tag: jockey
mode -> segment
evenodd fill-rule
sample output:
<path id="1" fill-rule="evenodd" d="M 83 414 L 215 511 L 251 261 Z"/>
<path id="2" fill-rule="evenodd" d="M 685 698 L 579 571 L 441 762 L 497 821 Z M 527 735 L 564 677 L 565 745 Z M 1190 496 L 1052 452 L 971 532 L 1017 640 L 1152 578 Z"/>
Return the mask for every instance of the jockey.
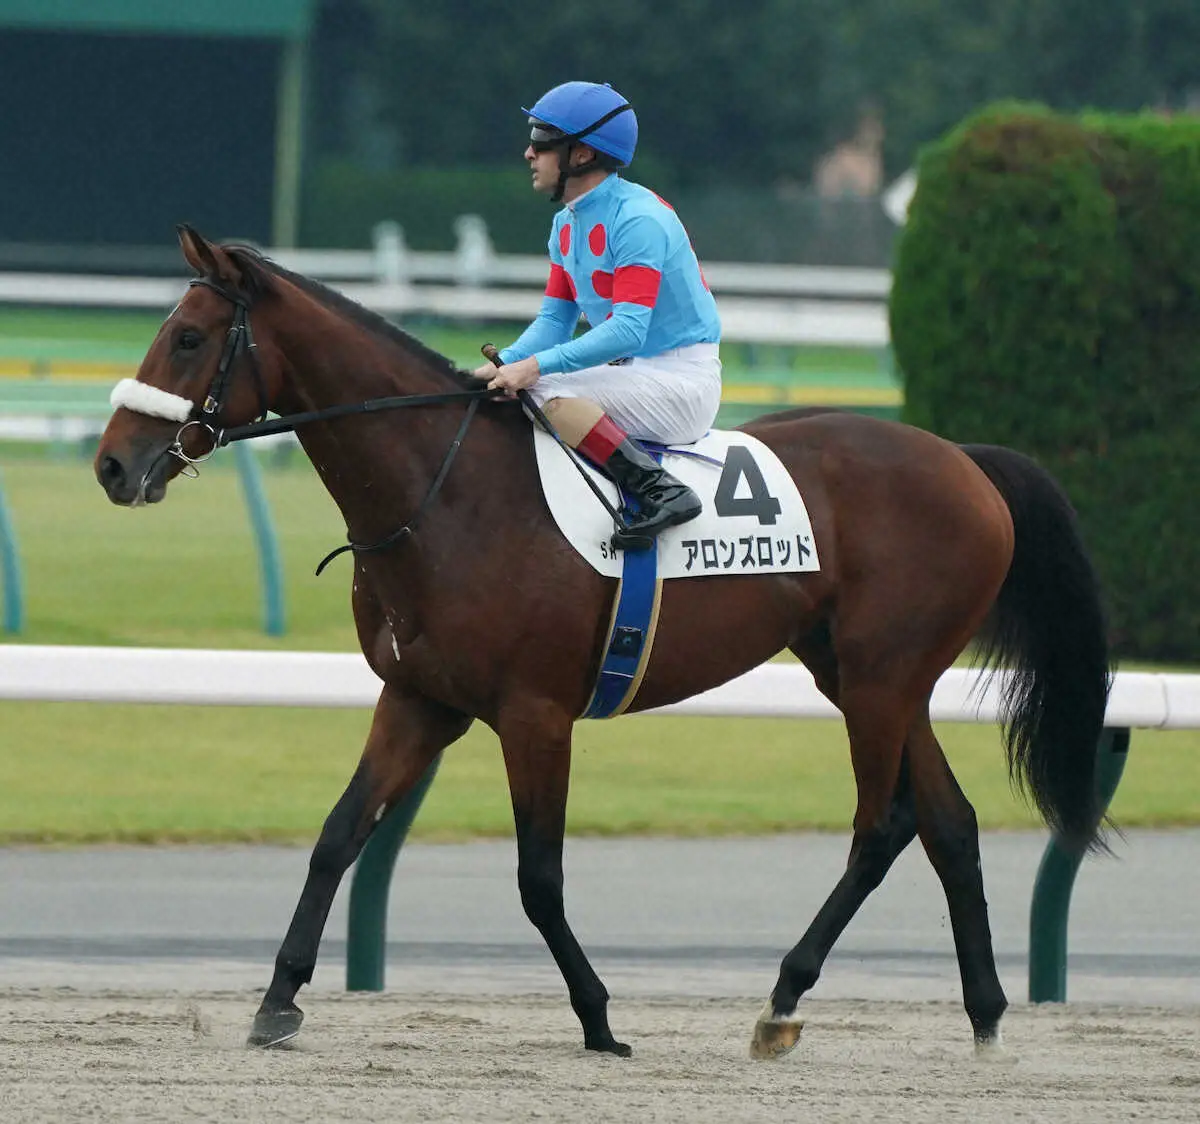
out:
<path id="1" fill-rule="evenodd" d="M 523 156 L 531 168 L 533 188 L 564 204 L 555 216 L 549 241 L 550 275 L 539 315 L 514 343 L 500 352 L 501 367 L 481 366 L 474 374 L 512 395 L 526 388 L 565 440 L 636 499 L 638 513 L 626 512 L 631 534 L 615 536 L 615 545 L 632 550 L 663 530 L 697 517 L 702 505 L 694 492 L 665 470 L 631 437 L 669 444 L 695 442 L 713 425 L 721 394 L 720 323 L 714 299 L 704 281 L 688 235 L 673 209 L 654 193 L 617 175 L 633 158 L 639 129 L 632 106 L 608 85 L 574 81 L 554 87 L 527 110 L 532 135 Z M 591 330 L 573 339 L 582 312 Z"/>

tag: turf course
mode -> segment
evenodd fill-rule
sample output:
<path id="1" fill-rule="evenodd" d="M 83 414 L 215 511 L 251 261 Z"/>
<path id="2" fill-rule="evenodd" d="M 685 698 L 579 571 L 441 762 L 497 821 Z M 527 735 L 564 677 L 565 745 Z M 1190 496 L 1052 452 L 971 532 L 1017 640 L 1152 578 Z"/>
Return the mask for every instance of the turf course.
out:
<path id="1" fill-rule="evenodd" d="M 27 585 L 28 643 L 353 650 L 348 563 L 335 563 L 320 580 L 311 575 L 315 562 L 345 534 L 340 517 L 305 461 L 266 471 L 265 478 L 286 567 L 289 634 L 275 641 L 261 633 L 257 561 L 233 466 L 211 465 L 199 481 L 176 480 L 165 504 L 132 512 L 106 502 L 85 459 L 18 456 L 0 451 L 3 479 L 19 538 Z M 311 840 L 348 779 L 370 723 L 368 712 L 0 703 L 0 841 Z M 836 722 L 633 717 L 578 725 L 569 827 L 573 833 L 738 834 L 814 828 L 846 830 L 853 812 L 853 782 L 843 728 Z M 497 741 L 479 725 L 450 751 L 414 834 L 441 839 L 511 833 L 511 816 Z M 1200 732 L 1137 732 L 1114 812 L 1126 825 L 1200 823 Z M 986 827 L 1019 827 L 1034 820 L 1009 790 L 996 729 L 955 724 L 940 731 L 953 766 Z"/>
<path id="2" fill-rule="evenodd" d="M 0 306 L 0 363 L 22 359 L 52 364 L 61 360 L 95 359 L 136 364 L 144 354 L 162 321 L 162 316 L 152 312 L 89 310 Z M 721 350 L 726 366 L 735 373 L 760 364 L 802 375 L 808 372 L 826 372 L 849 380 L 879 374 L 880 356 L 870 349 L 827 347 L 789 347 L 726 343 Z M 491 340 L 503 346 L 521 327 L 514 324 L 448 324 L 442 321 L 415 319 L 401 325 L 429 346 L 466 366 L 479 365 L 479 344 Z"/>
<path id="3" fill-rule="evenodd" d="M 6 401 L 45 399 L 47 389 L 68 395 L 83 382 L 101 381 L 107 385 L 133 374 L 159 326 L 162 317 L 147 313 L 0 307 L 0 410 Z M 883 354 L 869 349 L 826 347 L 789 347 L 732 343 L 722 346 L 725 386 L 719 425 L 737 425 L 769 409 L 799 405 L 832 404 L 894 417 L 900 396 Z M 403 324 L 408 331 L 464 368 L 480 365 L 480 343 L 491 341 L 502 345 L 512 340 L 521 326 L 512 324 L 444 322 L 417 319 Z"/>

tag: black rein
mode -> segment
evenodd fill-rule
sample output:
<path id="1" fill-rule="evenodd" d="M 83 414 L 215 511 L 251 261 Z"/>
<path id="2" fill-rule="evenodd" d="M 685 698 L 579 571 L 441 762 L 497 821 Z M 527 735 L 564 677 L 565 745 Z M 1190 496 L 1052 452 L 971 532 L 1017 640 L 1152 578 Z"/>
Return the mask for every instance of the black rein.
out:
<path id="1" fill-rule="evenodd" d="M 326 555 L 315 570 L 318 577 L 331 560 L 345 552 L 367 553 L 385 549 L 410 537 L 442 486 L 481 401 L 498 396 L 502 392 L 490 390 L 485 386 L 475 389 L 428 394 L 390 396 L 268 419 L 265 389 L 257 361 L 256 349 L 249 323 L 249 302 L 239 293 L 233 292 L 206 278 L 196 278 L 190 284 L 201 284 L 222 296 L 235 306 L 234 320 L 229 331 L 216 378 L 202 408 L 202 416 L 186 424 L 203 424 L 210 430 L 215 448 L 260 436 L 293 431 L 302 425 L 349 416 L 402 408 L 468 401 L 468 409 L 435 475 L 430 487 L 412 518 L 397 531 L 374 543 L 357 543 L 352 540 Z M 260 401 L 260 419 L 238 426 L 223 428 L 215 424 L 227 391 L 237 353 L 243 344 L 249 359 Z"/>
<path id="2" fill-rule="evenodd" d="M 451 401 L 469 397 L 470 401 L 465 415 L 452 442 L 445 455 L 428 491 L 411 519 L 395 532 L 381 540 L 370 544 L 357 543 L 352 540 L 330 552 L 318 565 L 315 572 L 318 577 L 330 561 L 345 552 L 368 553 L 384 549 L 400 542 L 413 534 L 421 518 L 440 490 L 482 399 L 488 393 L 485 389 L 481 391 L 469 391 L 453 394 L 411 396 L 426 400 L 422 402 L 392 400 L 392 406 L 430 404 L 429 400 Z M 368 400 L 367 405 L 388 400 Z"/>

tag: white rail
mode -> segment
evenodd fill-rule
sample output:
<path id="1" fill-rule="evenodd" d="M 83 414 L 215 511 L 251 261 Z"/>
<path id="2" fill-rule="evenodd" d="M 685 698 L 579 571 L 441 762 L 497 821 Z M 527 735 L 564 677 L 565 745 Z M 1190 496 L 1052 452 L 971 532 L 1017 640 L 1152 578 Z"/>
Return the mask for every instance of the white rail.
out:
<path id="1" fill-rule="evenodd" d="M 527 321 L 537 313 L 549 267 L 544 255 L 496 254 L 483 219 L 465 214 L 454 221 L 458 247 L 452 252 L 409 251 L 399 224 L 386 221 L 375 226 L 372 250 L 267 249 L 266 254 L 287 268 L 328 283 L 375 312 L 396 316 L 430 315 L 450 319 Z M 886 305 L 892 282 L 889 270 L 798 266 L 767 263 L 705 262 L 704 273 L 719 301 L 724 339 L 734 342 L 886 347 L 889 341 Z M 0 274 L 0 303 L 168 310 L 185 290 L 183 278 L 118 277 L 8 271 Z"/>
<path id="2" fill-rule="evenodd" d="M 459 282 L 478 287 L 490 285 L 544 286 L 548 270 L 546 257 L 533 254 L 496 254 L 487 247 L 477 252 L 469 243 L 457 252 L 402 251 L 390 254 L 384 243 L 375 250 L 278 249 L 265 251 L 267 255 L 289 269 L 321 280 L 348 282 L 362 281 Z M 706 280 L 716 293 L 766 294 L 885 301 L 890 293 L 891 276 L 888 270 L 847 267 L 815 267 L 780 264 L 707 261 L 702 264 Z"/>
<path id="3" fill-rule="evenodd" d="M 375 706 L 381 683 L 358 653 L 196 650 L 17 645 L 0 645 L 0 700 L 351 708 Z M 818 692 L 808 670 L 797 664 L 767 664 L 713 690 L 649 713 L 716 716 L 820 718 L 838 717 L 838 711 Z M 1200 728 L 1200 674 L 1121 672 L 1116 675 L 1105 725 L 1126 728 Z M 964 669 L 951 669 L 938 681 L 930 710 L 934 721 L 997 722 L 1001 678 L 993 679 L 987 691 L 978 692 L 979 675 Z"/>
<path id="4" fill-rule="evenodd" d="M 886 306 L 882 302 L 808 299 L 785 296 L 718 296 L 723 337 L 726 341 L 882 348 L 890 342 Z M 379 314 L 398 316 L 428 315 L 448 319 L 530 321 L 540 308 L 544 267 L 539 273 L 539 288 L 483 288 L 470 285 L 413 284 L 398 282 L 339 282 L 332 285 L 354 300 Z M 183 278 L 112 277 L 29 273 L 0 273 L 0 303 L 138 309 L 164 313 L 178 302 L 187 288 Z"/>

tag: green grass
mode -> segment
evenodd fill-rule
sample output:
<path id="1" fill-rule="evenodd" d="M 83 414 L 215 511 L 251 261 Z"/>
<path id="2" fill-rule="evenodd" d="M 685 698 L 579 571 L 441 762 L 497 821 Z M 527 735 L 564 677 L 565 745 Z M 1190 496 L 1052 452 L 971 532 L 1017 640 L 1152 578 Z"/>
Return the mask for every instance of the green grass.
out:
<path id="1" fill-rule="evenodd" d="M 263 647 L 351 650 L 355 645 L 349 605 L 349 562 L 334 563 L 320 580 L 313 576 L 316 563 L 333 547 L 345 541 L 345 523 L 305 460 L 298 454 L 296 467 L 266 473 L 266 485 L 285 569 L 289 634 L 276 640 L 262 634 L 259 575 L 256 549 L 231 456 L 224 450 L 197 480 L 177 479 L 166 502 L 151 508 L 128 509 L 111 506 L 94 479 L 89 461 L 74 456 L 56 462 L 43 458 L 6 458 L 2 474 L 24 561 L 28 641 L 40 643 L 208 647 Z"/>
<path id="2" fill-rule="evenodd" d="M 305 462 L 264 473 L 286 569 L 289 633 L 278 640 L 262 635 L 256 555 L 234 471 L 214 464 L 197 481 L 176 480 L 165 503 L 134 512 L 109 505 L 84 461 L 5 454 L 2 479 L 18 534 L 27 582 L 28 643 L 354 650 L 347 563 L 336 561 L 320 580 L 311 574 L 317 560 L 344 537 L 340 516 Z M 311 839 L 351 773 L 369 726 L 369 712 L 12 703 L 0 703 L 0 841 Z M 811 828 L 845 830 L 853 813 L 854 791 L 844 731 L 834 722 L 635 717 L 577 726 L 569 830 L 580 833 L 737 834 Z M 452 748 L 415 832 L 426 839 L 509 834 L 511 816 L 498 745 L 481 726 Z M 1128 824 L 1200 824 L 1200 731 L 1138 732 L 1114 810 Z M 995 728 L 957 724 L 942 730 L 948 755 L 984 826 L 1016 828 L 1035 822 L 1010 792 Z"/>
<path id="3" fill-rule="evenodd" d="M 15 339 L 55 341 L 92 341 L 146 350 L 163 320 L 163 316 L 156 313 L 72 310 L 22 306 L 2 306 L 0 310 L 0 348 L 7 349 L 9 341 Z"/>
<path id="4" fill-rule="evenodd" d="M 83 399 L 92 382 L 104 392 L 119 378 L 133 373 L 158 329 L 160 317 L 142 313 L 34 308 L 0 308 L 0 405 L 27 409 L 27 403 Z M 885 354 L 871 349 L 726 343 L 722 347 L 725 388 L 717 425 L 728 428 L 745 423 L 769 410 L 804 405 L 838 405 L 892 418 L 898 414 L 899 392 Z M 462 367 L 473 368 L 481 363 L 479 348 L 483 342 L 509 343 L 521 325 L 457 322 L 415 319 L 403 324 L 412 334 Z"/>
<path id="5" fill-rule="evenodd" d="M 311 841 L 351 774 L 369 725 L 370 712 L 62 704 L 1 703 L 5 747 L 0 754 L 0 842 Z M 839 722 L 636 717 L 577 726 L 568 831 L 588 835 L 647 834 L 689 836 L 755 834 L 804 829 L 847 831 L 854 809 L 854 788 L 844 732 Z M 499 747 L 494 735 L 479 724 L 451 748 L 413 831 L 416 838 L 444 840 L 511 835 L 511 812 Z M 1200 790 L 1200 756 L 1190 732 L 1138 732 L 1114 810 L 1123 826 L 1197 823 L 1195 792 Z M 986 726 L 954 724 L 939 729 L 948 755 L 985 828 L 1016 828 L 1036 825 L 1034 815 L 1008 788 L 997 730 Z"/>

